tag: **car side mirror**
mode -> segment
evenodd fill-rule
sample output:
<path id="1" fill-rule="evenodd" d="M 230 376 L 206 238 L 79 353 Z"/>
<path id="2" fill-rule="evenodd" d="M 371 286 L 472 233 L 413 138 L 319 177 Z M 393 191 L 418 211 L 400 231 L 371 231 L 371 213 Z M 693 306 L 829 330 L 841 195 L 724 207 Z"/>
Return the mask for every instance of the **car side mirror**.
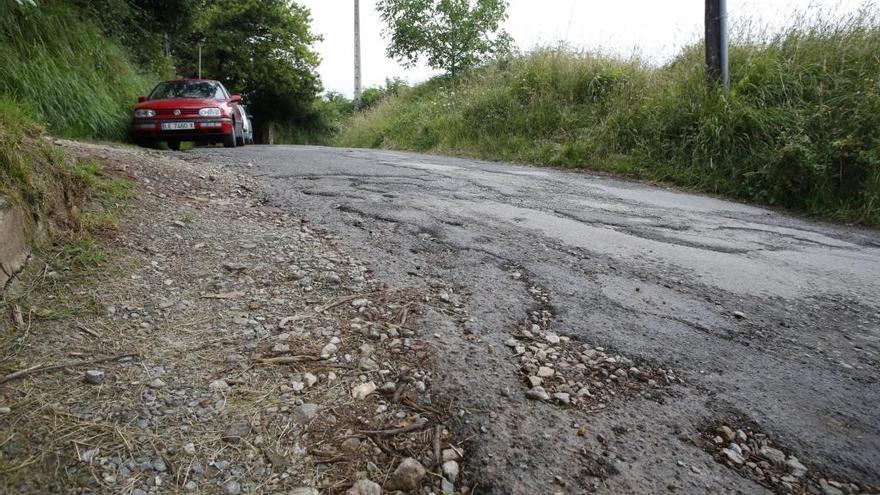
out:
<path id="1" fill-rule="evenodd" d="M 235 103 L 239 103 L 242 101 L 242 97 L 239 95 L 232 95 L 231 99 L 230 100 Z"/>
<path id="2" fill-rule="evenodd" d="M 146 96 L 138 96 L 138 103 L 141 103 L 147 100 Z"/>

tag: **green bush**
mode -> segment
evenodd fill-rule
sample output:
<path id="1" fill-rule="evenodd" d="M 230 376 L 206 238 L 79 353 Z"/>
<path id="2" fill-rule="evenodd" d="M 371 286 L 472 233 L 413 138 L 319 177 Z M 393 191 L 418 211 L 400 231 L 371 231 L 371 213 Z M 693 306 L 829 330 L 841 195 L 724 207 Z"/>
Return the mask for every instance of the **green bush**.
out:
<path id="1" fill-rule="evenodd" d="M 880 224 L 880 56 L 880 22 L 875 11 L 867 8 L 851 18 L 813 21 L 771 36 L 740 35 L 731 45 L 731 89 L 728 94 L 705 83 L 701 46 L 688 47 L 668 64 L 658 68 L 637 59 L 626 60 L 565 50 L 540 49 L 523 56 L 496 62 L 456 81 L 439 78 L 390 98 L 366 113 L 355 115 L 342 130 L 336 144 L 359 147 L 385 147 L 450 153 L 521 162 L 614 171 L 752 201 L 791 208 L 854 222 Z"/>
<path id="2" fill-rule="evenodd" d="M 130 113 L 138 95 L 144 94 L 158 77 L 142 74 L 132 64 L 128 51 L 106 37 L 97 26 L 61 1 L 41 1 L 33 5 L 15 0 L 0 0 L 0 68 L 0 94 L 24 109 L 27 114 L 46 125 L 48 131 L 56 135 L 110 139 L 121 139 L 126 136 Z"/>

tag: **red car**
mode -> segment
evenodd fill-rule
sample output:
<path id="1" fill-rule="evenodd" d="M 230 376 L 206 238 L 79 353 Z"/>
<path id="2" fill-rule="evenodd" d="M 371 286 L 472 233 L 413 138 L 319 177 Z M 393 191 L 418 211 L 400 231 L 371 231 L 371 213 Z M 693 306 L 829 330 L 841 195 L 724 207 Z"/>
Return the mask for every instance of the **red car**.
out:
<path id="1" fill-rule="evenodd" d="M 212 144 L 222 142 L 225 147 L 244 146 L 244 139 L 242 111 L 239 105 L 242 98 L 238 95 L 231 95 L 220 82 L 211 80 L 191 79 L 184 79 L 164 82 L 157 85 L 148 97 L 141 96 L 133 114 L 132 133 L 135 143 L 143 146 L 147 146 L 164 141 L 171 150 L 179 150 L 182 141 Z"/>

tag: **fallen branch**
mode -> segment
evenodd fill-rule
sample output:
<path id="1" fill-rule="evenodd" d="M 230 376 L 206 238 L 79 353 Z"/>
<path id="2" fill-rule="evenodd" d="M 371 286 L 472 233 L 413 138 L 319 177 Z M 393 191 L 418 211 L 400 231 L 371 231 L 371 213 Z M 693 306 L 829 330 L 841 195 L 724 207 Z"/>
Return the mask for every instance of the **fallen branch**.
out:
<path id="1" fill-rule="evenodd" d="M 231 299 L 235 299 L 246 296 L 246 292 L 242 291 L 234 291 L 232 292 L 223 293 L 215 294 L 207 294 L 200 297 L 203 299 L 217 299 L 222 300 Z"/>
<path id="2" fill-rule="evenodd" d="M 287 364 L 310 361 L 321 361 L 323 358 L 307 355 L 297 355 L 293 356 L 282 356 L 270 358 L 265 358 L 257 359 L 258 362 L 266 364 Z"/>
<path id="3" fill-rule="evenodd" d="M 434 433 L 433 443 L 434 451 L 434 458 L 436 466 L 441 466 L 443 463 L 441 451 L 441 437 L 443 429 L 443 425 L 436 425 Z"/>
<path id="4" fill-rule="evenodd" d="M 31 375 L 65 368 L 69 368 L 85 366 L 121 360 L 122 359 L 139 357 L 139 355 L 134 353 L 129 353 L 115 356 L 87 361 L 72 362 L 52 365 L 38 365 L 22 370 L 17 371 L 6 375 L 0 378 L 0 385 L 18 379 Z"/>
<path id="5" fill-rule="evenodd" d="M 20 330 L 25 328 L 25 324 L 22 313 L 21 308 L 18 304 L 12 304 L 11 312 L 12 314 L 12 319 L 15 326 Z"/>
<path id="6" fill-rule="evenodd" d="M 384 430 L 363 430 L 359 431 L 360 434 L 380 436 L 391 436 L 423 430 L 427 427 L 429 423 L 427 419 L 422 419 L 422 420 L 407 426 L 399 428 Z"/>
<path id="7" fill-rule="evenodd" d="M 366 294 L 360 294 L 349 296 L 344 297 L 324 307 L 317 310 L 318 313 L 321 313 L 350 301 L 353 301 L 360 298 L 367 298 L 374 295 L 379 294 L 384 291 L 375 292 Z"/>
<path id="8" fill-rule="evenodd" d="M 89 328 L 82 324 L 77 322 L 76 326 L 78 330 L 79 330 L 93 337 L 101 339 L 101 335 L 97 332 L 93 330 L 89 329 Z"/>

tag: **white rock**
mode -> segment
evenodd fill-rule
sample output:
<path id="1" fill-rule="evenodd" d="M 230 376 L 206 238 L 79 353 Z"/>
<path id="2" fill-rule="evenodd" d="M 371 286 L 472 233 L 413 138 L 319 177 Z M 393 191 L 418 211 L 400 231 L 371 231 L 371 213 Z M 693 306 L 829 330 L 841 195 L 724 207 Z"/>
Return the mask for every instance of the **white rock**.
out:
<path id="1" fill-rule="evenodd" d="M 535 400 L 548 401 L 550 398 L 549 394 L 546 392 L 544 388 L 540 386 L 536 386 L 529 390 L 525 394 L 527 398 Z"/>
<path id="2" fill-rule="evenodd" d="M 356 399 L 365 399 L 369 395 L 373 393 L 377 388 L 374 382 L 370 381 L 359 385 L 352 390 L 352 396 Z"/>
<path id="3" fill-rule="evenodd" d="M 152 380 L 149 385 L 152 388 L 162 388 L 166 386 L 166 383 L 162 380 L 159 378 L 155 378 L 157 379 Z"/>
<path id="4" fill-rule="evenodd" d="M 790 473 L 794 476 L 800 478 L 804 476 L 808 470 L 795 456 L 790 456 L 786 462 L 786 465 Z"/>
<path id="5" fill-rule="evenodd" d="M 781 467 L 785 466 L 786 461 L 785 454 L 781 451 L 777 449 L 769 447 L 762 447 L 759 452 L 765 458 L 773 464 L 777 466 Z"/>
<path id="6" fill-rule="evenodd" d="M 723 454 L 736 465 L 741 465 L 746 461 L 743 457 L 735 451 L 730 449 L 725 448 L 721 450 Z"/>
<path id="7" fill-rule="evenodd" d="M 382 491 L 381 486 L 374 482 L 369 480 L 358 480 L 346 493 L 346 495 L 381 495 Z"/>
<path id="8" fill-rule="evenodd" d="M 103 371 L 95 370 L 87 370 L 84 374 L 84 379 L 87 383 L 92 384 L 100 384 L 105 380 L 105 375 Z"/>
<path id="9" fill-rule="evenodd" d="M 388 480 L 385 486 L 387 490 L 414 491 L 420 487 L 422 481 L 426 474 L 424 466 L 418 461 L 412 458 L 404 458 Z"/>
<path id="10" fill-rule="evenodd" d="M 307 387 L 311 387 L 317 383 L 318 379 L 318 377 L 311 373 L 308 372 L 303 375 L 304 382 Z"/>
<path id="11" fill-rule="evenodd" d="M 556 344 L 560 343 L 560 338 L 558 335 L 552 334 L 547 334 L 545 338 L 546 341 L 551 344 Z"/>
<path id="12" fill-rule="evenodd" d="M 329 343 L 322 349 L 321 353 L 321 357 L 325 359 L 332 357 L 337 351 L 338 347 L 333 343 Z"/>
<path id="13" fill-rule="evenodd" d="M 298 406 L 294 409 L 293 416 L 295 422 L 301 425 L 305 425 L 311 421 L 317 416 L 319 409 L 318 405 L 309 403 L 305 403 Z"/>
<path id="14" fill-rule="evenodd" d="M 458 452 L 451 448 L 449 449 L 444 449 L 442 452 L 442 459 L 445 463 L 445 461 L 456 460 L 460 459 Z"/>
<path id="15" fill-rule="evenodd" d="M 209 385 L 209 389 L 216 391 L 224 391 L 229 390 L 230 387 L 226 381 L 222 379 L 212 381 Z"/>
<path id="16" fill-rule="evenodd" d="M 450 460 L 442 463 L 442 470 L 445 478 L 454 484 L 459 474 L 459 467 L 458 463 L 454 460 Z"/>
<path id="17" fill-rule="evenodd" d="M 540 366 L 537 372 L 537 376 L 541 378 L 547 378 L 551 377 L 555 375 L 555 371 L 551 368 L 543 366 Z"/>
<path id="18" fill-rule="evenodd" d="M 234 480 L 229 480 L 224 486 L 225 493 L 228 495 L 239 495 L 241 492 L 241 487 L 239 482 Z"/>

